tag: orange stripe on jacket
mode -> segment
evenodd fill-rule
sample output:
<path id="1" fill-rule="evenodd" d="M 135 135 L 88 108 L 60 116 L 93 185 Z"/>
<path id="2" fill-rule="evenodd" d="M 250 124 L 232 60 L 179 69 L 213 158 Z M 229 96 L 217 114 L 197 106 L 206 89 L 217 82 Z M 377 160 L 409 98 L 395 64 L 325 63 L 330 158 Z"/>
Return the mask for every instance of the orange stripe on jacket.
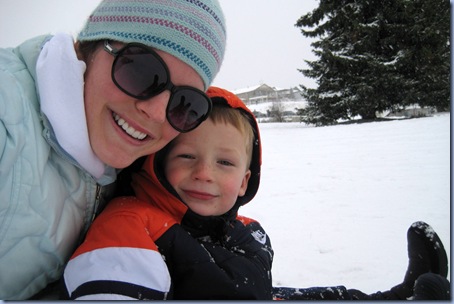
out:
<path id="1" fill-rule="evenodd" d="M 177 223 L 174 219 L 160 210 L 147 203 L 132 197 L 119 197 L 110 202 L 106 208 L 93 223 L 87 235 L 85 240 L 72 256 L 73 258 L 85 252 L 108 247 L 130 247 L 148 249 L 158 251 L 154 241 L 158 238 L 173 225 Z"/>

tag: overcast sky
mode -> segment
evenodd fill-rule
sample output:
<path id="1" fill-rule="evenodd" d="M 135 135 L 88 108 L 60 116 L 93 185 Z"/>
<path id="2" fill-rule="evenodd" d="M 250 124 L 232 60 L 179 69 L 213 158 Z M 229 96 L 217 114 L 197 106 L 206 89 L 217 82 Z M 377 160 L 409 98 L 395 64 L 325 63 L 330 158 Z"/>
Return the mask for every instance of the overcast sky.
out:
<path id="1" fill-rule="evenodd" d="M 227 21 L 227 46 L 225 58 L 220 72 L 214 81 L 214 85 L 221 86 L 230 90 L 235 90 L 264 83 L 274 87 L 287 88 L 302 84 L 312 86 L 314 81 L 306 78 L 296 69 L 305 68 L 304 60 L 314 60 L 310 45 L 311 41 L 303 36 L 294 25 L 299 17 L 316 8 L 318 4 L 318 0 L 220 0 Z M 61 31 L 70 33 L 75 37 L 90 13 L 100 1 L 96 0 L 0 0 L 0 47 L 15 46 L 24 40 L 42 34 L 53 33 Z"/>

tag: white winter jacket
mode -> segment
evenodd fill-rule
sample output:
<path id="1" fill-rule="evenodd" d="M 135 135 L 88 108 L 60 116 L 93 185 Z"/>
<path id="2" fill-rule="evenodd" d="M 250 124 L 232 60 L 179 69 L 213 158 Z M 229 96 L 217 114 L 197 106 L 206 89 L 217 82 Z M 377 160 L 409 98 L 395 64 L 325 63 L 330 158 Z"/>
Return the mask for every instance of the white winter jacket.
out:
<path id="1" fill-rule="evenodd" d="M 50 121 L 41 111 L 41 103 L 36 82 L 36 63 L 44 44 L 53 38 L 49 36 L 40 36 L 25 42 L 17 48 L 0 49 L 0 299 L 27 299 L 41 290 L 48 284 L 60 278 L 65 264 L 77 245 L 82 232 L 86 231 L 91 222 L 105 190 L 101 185 L 111 184 L 115 178 L 114 174 L 95 179 L 65 150 L 60 146 Z M 60 86 L 57 81 L 54 86 Z"/>

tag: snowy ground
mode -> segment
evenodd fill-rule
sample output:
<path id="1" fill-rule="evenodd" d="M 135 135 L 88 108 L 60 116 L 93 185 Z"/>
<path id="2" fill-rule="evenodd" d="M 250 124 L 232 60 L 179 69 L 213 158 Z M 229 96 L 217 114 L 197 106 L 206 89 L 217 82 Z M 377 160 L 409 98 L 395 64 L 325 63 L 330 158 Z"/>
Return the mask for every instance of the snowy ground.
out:
<path id="1" fill-rule="evenodd" d="M 407 250 L 406 231 L 413 221 L 423 220 L 432 225 L 444 243 L 449 259 L 450 248 L 450 113 L 443 113 L 433 117 L 395 121 L 322 127 L 317 128 L 298 123 L 261 123 L 260 127 L 263 144 L 263 161 L 261 186 L 255 199 L 241 209 L 240 213 L 259 220 L 271 238 L 275 253 L 273 268 L 273 280 L 275 286 L 305 287 L 343 285 L 349 288 L 356 288 L 368 293 L 386 290 L 402 281 L 407 265 Z"/>

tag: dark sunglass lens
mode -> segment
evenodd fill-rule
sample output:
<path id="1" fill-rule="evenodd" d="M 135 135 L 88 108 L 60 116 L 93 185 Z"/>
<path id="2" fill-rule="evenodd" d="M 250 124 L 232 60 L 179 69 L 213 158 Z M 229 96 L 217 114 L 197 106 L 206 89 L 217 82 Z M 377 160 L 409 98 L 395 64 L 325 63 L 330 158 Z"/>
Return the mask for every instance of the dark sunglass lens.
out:
<path id="1" fill-rule="evenodd" d="M 211 102 L 207 96 L 202 93 L 195 90 L 187 89 L 180 89 L 172 93 L 167 110 L 167 118 L 170 124 L 177 130 L 181 132 L 187 132 L 195 128 L 206 119 L 211 107 Z"/>
<path id="2" fill-rule="evenodd" d="M 114 82 L 126 93 L 134 97 L 141 99 L 146 99 L 163 91 L 166 85 L 169 80 L 167 70 L 160 60 L 152 53 L 147 49 L 137 46 L 129 46 L 122 51 L 116 58 L 113 68 L 113 74 Z"/>

